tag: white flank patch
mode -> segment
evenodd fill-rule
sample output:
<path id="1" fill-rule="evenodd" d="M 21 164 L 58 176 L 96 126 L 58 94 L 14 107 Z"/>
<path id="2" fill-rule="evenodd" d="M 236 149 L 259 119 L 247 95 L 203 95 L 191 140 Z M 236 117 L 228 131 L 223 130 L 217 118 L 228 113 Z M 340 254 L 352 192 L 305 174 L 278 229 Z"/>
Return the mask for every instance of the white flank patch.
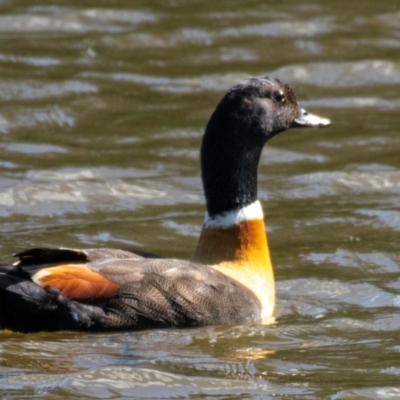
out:
<path id="1" fill-rule="evenodd" d="M 39 271 L 31 277 L 32 281 L 37 284 L 37 285 L 42 286 L 41 282 L 39 281 L 43 278 L 51 274 L 50 272 L 45 269 Z"/>
<path id="2" fill-rule="evenodd" d="M 263 219 L 264 217 L 262 208 L 260 203 L 258 200 L 245 207 L 239 210 L 228 211 L 217 215 L 212 217 L 209 216 L 208 212 L 206 212 L 205 219 L 205 226 L 211 228 L 225 228 L 233 226 L 238 224 L 241 222 L 258 219 Z"/>

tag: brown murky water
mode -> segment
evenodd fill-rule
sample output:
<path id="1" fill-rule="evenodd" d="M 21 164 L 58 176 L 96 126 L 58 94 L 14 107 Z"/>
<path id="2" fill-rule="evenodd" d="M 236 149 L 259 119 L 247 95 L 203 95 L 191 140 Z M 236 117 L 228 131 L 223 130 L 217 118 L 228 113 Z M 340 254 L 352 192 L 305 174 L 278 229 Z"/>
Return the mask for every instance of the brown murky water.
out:
<path id="1" fill-rule="evenodd" d="M 82 247 L 97 246 L 144 249 L 166 256 L 188 258 L 193 250 L 203 217 L 204 205 L 199 176 L 198 153 L 202 131 L 215 105 L 230 86 L 250 76 L 269 73 L 291 83 L 304 107 L 332 119 L 333 127 L 322 131 L 292 131 L 274 138 L 265 149 L 259 171 L 260 194 L 267 217 L 270 245 L 277 278 L 277 323 L 272 326 L 242 326 L 101 335 L 68 333 L 24 335 L 0 332 L 0 392 L 3 399 L 38 398 L 150 398 L 198 398 L 377 399 L 400 398 L 400 255 L 399 248 L 400 214 L 400 2 L 367 0 L 362 2 L 334 1 L 231 2 L 169 1 L 162 2 L 50 1 L 33 2 L 4 0 L 0 2 L 0 259 L 10 261 L 12 252 L 37 245 Z"/>

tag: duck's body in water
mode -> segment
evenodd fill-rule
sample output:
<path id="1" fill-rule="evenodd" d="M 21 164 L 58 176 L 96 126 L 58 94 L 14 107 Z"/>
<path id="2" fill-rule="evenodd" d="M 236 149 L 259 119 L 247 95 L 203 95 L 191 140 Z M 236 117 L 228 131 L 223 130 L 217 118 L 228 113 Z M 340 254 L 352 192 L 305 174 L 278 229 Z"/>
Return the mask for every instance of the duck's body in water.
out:
<path id="1" fill-rule="evenodd" d="M 250 79 L 232 88 L 223 98 L 210 118 L 202 141 L 201 156 L 202 178 L 207 207 L 206 216 L 198 244 L 191 261 L 143 257 L 127 251 L 111 249 L 83 250 L 38 248 L 17 253 L 18 262 L 0 267 L 0 328 L 26 332 L 64 330 L 102 331 L 113 330 L 134 330 L 167 327 L 181 327 L 260 322 L 272 316 L 275 299 L 274 280 L 261 206 L 257 198 L 257 168 L 261 152 L 265 142 L 280 132 L 296 126 L 323 127 L 329 125 L 331 121 L 310 115 L 300 108 L 290 87 L 278 80 L 265 77 Z"/>

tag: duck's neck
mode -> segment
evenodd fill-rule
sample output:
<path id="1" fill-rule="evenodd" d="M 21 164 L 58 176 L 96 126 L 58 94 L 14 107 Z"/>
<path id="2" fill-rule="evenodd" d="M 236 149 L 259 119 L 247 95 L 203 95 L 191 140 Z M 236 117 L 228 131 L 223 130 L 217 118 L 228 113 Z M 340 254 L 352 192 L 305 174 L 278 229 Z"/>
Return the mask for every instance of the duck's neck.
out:
<path id="1" fill-rule="evenodd" d="M 250 120 L 239 112 L 229 115 L 217 109 L 211 118 L 202 140 L 201 159 L 202 178 L 207 208 L 206 216 L 196 250 L 191 260 L 208 265 L 239 282 L 253 292 L 261 302 L 263 312 L 263 319 L 271 316 L 274 305 L 274 281 L 262 209 L 257 197 L 257 167 L 266 138 L 256 132 L 261 126 L 254 126 Z"/>

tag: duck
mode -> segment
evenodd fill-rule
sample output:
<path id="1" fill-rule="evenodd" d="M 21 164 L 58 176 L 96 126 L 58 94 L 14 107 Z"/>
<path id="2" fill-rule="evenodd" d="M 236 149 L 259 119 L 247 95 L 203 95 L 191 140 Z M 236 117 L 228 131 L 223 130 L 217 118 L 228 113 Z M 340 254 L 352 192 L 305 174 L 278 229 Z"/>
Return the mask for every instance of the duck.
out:
<path id="1" fill-rule="evenodd" d="M 96 249 L 48 248 L 40 247 L 21 251 L 14 254 L 18 261 L 0 265 L 0 328 L 25 333 L 47 331 L 134 331 L 147 329 L 200 327 L 210 325 L 221 325 L 263 323 L 273 316 L 275 301 L 275 283 L 262 207 L 257 194 L 257 171 L 261 153 L 265 143 L 279 133 L 294 128 L 322 128 L 331 124 L 330 120 L 310 114 L 300 107 L 291 87 L 277 78 L 262 76 L 250 78 L 232 87 L 223 97 L 210 117 L 203 136 L 200 151 L 201 175 L 206 205 L 205 218 L 196 247 L 190 260 L 168 259 L 127 250 L 102 248 Z"/>

